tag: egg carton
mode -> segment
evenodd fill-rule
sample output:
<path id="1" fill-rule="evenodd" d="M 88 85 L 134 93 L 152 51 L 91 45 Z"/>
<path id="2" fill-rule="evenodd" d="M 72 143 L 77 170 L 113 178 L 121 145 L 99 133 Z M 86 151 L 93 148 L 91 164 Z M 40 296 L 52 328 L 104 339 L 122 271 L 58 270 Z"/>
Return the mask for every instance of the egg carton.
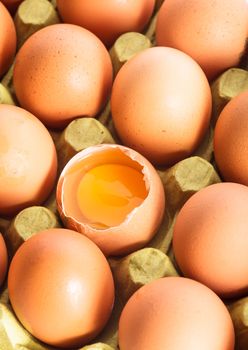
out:
<path id="1" fill-rule="evenodd" d="M 214 162 L 213 153 L 213 131 L 214 125 L 222 109 L 230 100 L 241 92 L 248 89 L 248 74 L 245 59 L 239 68 L 232 68 L 223 73 L 212 85 L 213 111 L 212 123 L 206 135 L 201 144 L 191 157 L 184 159 L 168 169 L 156 169 L 163 183 L 167 202 L 167 209 L 160 227 L 153 239 L 145 247 L 125 256 L 118 258 L 112 257 L 108 259 L 114 277 L 116 288 L 116 298 L 114 308 L 109 321 L 102 332 L 91 344 L 85 346 L 79 350 L 118 350 L 118 321 L 123 307 L 132 294 L 141 287 L 157 278 L 181 275 L 173 255 L 172 244 L 173 227 L 179 210 L 188 199 L 202 188 L 221 181 Z M 120 143 L 112 122 L 109 102 L 96 119 L 80 118 L 71 122 L 62 132 L 50 131 L 56 146 L 60 172 L 68 161 L 78 152 L 90 146 L 103 143 Z M 3 234 L 8 248 L 10 259 L 22 243 L 37 232 L 50 228 L 63 227 L 58 214 L 54 190 L 43 206 L 34 206 L 26 208 L 10 220 L 0 218 L 0 230 Z M 15 316 L 9 300 L 6 283 L 0 291 L 0 350 L 49 350 L 56 349 L 40 342 L 25 330 Z M 19 8 L 15 16 L 15 21 L 18 38 L 18 48 L 34 32 L 50 24 L 59 23 L 59 17 L 56 11 L 56 1 L 40 0 L 25 0 Z M 127 33 L 119 37 L 109 52 L 112 60 L 115 75 L 123 64 L 139 52 L 155 44 L 156 13 L 164 0 L 157 0 L 154 15 L 146 29 L 145 33 Z M 235 329 L 237 350 L 248 350 L 248 296 L 231 302 L 227 304 Z M 0 103 L 17 104 L 12 81 L 13 71 L 13 65 L 0 82 Z"/>

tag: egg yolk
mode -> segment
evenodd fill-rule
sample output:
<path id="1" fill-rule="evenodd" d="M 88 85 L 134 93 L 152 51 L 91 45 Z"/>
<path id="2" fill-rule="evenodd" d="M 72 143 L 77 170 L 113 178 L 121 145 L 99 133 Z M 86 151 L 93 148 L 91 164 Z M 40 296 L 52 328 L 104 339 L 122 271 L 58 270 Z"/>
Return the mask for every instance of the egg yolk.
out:
<path id="1" fill-rule="evenodd" d="M 126 165 L 114 164 L 105 164 L 97 166 L 86 172 L 79 183 L 77 190 L 77 202 L 81 212 L 91 225 L 92 227 L 99 228 L 104 228 L 116 226 L 123 222 L 128 214 L 136 207 L 140 205 L 147 196 L 147 192 L 142 173 L 135 169 Z"/>

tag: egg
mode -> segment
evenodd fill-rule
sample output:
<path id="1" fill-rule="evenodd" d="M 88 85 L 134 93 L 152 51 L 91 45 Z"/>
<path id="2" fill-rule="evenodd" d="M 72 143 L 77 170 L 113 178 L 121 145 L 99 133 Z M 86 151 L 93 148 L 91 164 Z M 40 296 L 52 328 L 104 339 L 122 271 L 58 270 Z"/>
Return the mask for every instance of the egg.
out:
<path id="1" fill-rule="evenodd" d="M 214 154 L 216 163 L 221 174 L 226 181 L 237 182 L 248 186 L 248 162 L 247 158 L 248 146 L 248 125 L 247 121 L 248 115 L 248 92 L 246 91 L 236 97 L 227 104 L 221 113 L 218 119 L 214 132 Z"/>
<path id="2" fill-rule="evenodd" d="M 3 283 L 4 282 L 7 271 L 8 263 L 8 257 L 7 250 L 5 242 L 1 233 L 0 234 L 0 288 Z"/>
<path id="3" fill-rule="evenodd" d="M 120 255 L 129 253 L 142 247 L 153 237 L 160 225 L 163 216 L 165 205 L 165 195 L 161 180 L 153 166 L 143 157 L 132 149 L 119 145 L 103 144 L 89 147 L 75 155 L 67 164 L 63 170 L 58 181 L 57 190 L 57 204 L 60 215 L 66 227 L 80 232 L 88 237 L 98 245 L 105 255 Z"/>
<path id="4" fill-rule="evenodd" d="M 92 340 L 101 330 L 108 320 L 112 309 L 114 298 L 114 287 L 112 274 L 107 261 L 97 246 L 86 237 L 74 231 L 63 229 L 50 229 L 36 234 L 26 241 L 18 250 L 10 264 L 8 279 L 9 296 L 12 306 L 18 318 L 27 330 L 37 338 L 48 344 L 62 348 L 70 348 L 79 347 Z"/>
<path id="5" fill-rule="evenodd" d="M 112 85 L 112 66 L 110 57 L 105 47 L 97 37 L 86 29 L 70 24 L 55 24 L 42 29 L 35 33 L 26 41 L 17 54 L 14 69 L 13 81 L 16 94 L 21 106 L 35 115 L 47 126 L 54 128 L 63 128 L 72 120 L 80 116 L 93 117 L 98 113 L 107 101 Z"/>
<path id="6" fill-rule="evenodd" d="M 1 25 L 0 36 L 0 77 L 5 73 L 12 63 L 13 61 L 16 49 L 16 32 L 13 20 L 5 6 L 4 6 L 2 2 L 0 2 L 0 21 Z"/>
<path id="7" fill-rule="evenodd" d="M 207 1 L 191 0 L 165 0 L 158 14 L 156 30 L 156 41 L 158 46 L 167 46 L 176 48 L 188 54 L 198 62 L 210 80 L 214 79 L 218 75 L 226 69 L 237 65 L 245 48 L 248 31 L 248 4 L 246 0 L 211 0 Z"/>
<path id="8" fill-rule="evenodd" d="M 248 225 L 248 188 L 244 185 L 233 183 L 218 183 L 205 188 L 193 195 L 186 203 L 180 211 L 176 219 L 173 235 L 173 248 L 176 260 L 181 270 L 186 277 L 192 278 L 206 285 L 219 295 L 226 298 L 242 296 L 248 292 L 248 261 L 247 257 L 248 243 L 247 229 Z"/>
<path id="9" fill-rule="evenodd" d="M 85 1 L 77 0 L 57 0 L 57 4 L 58 10 L 64 22 L 79 25 L 89 30 L 99 37 L 106 46 L 111 46 L 118 37 L 125 32 L 136 31 L 141 32 L 148 22 L 153 12 L 155 0 L 126 0 L 122 1 L 118 0 L 83 0 Z"/>
<path id="10" fill-rule="evenodd" d="M 180 277 L 168 277 L 156 280 L 142 287 L 129 299 L 122 312 L 119 324 L 119 344 L 120 350 L 152 350 L 156 349 L 177 350 L 181 349 L 188 350 L 198 349 L 205 350 L 234 350 L 234 330 L 230 316 L 225 306 L 215 293 L 205 286 L 195 281 Z"/>
<path id="11" fill-rule="evenodd" d="M 57 157 L 55 147 L 51 137 L 48 131 L 45 127 L 35 116 L 23 109 L 15 106 L 0 104 L 0 215 L 10 216 L 16 214 L 22 209 L 28 206 L 41 204 L 49 195 L 55 183 L 57 170 Z"/>
<path id="12" fill-rule="evenodd" d="M 111 106 L 113 121 L 118 134 L 125 145 L 136 150 L 156 165 L 171 165 L 189 156 L 199 144 L 209 125 L 212 103 L 210 88 L 207 79 L 199 65 L 187 55 L 173 48 L 155 47 L 145 50 L 134 57 L 121 68 L 114 82 L 111 98 Z"/>

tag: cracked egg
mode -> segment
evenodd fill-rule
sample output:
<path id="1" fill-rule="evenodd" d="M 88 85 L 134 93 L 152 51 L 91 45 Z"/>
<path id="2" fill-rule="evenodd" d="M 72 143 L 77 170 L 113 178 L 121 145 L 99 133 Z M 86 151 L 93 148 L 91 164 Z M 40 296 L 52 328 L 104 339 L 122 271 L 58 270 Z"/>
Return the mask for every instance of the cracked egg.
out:
<path id="1" fill-rule="evenodd" d="M 120 255 L 129 253 L 142 247 L 154 236 L 161 223 L 165 206 L 165 196 L 162 183 L 156 170 L 147 159 L 132 149 L 119 145 L 104 144 L 90 147 L 78 153 L 67 163 L 60 176 L 57 187 L 57 202 L 60 215 L 66 227 L 77 231 L 87 236 L 98 245 L 105 255 Z"/>

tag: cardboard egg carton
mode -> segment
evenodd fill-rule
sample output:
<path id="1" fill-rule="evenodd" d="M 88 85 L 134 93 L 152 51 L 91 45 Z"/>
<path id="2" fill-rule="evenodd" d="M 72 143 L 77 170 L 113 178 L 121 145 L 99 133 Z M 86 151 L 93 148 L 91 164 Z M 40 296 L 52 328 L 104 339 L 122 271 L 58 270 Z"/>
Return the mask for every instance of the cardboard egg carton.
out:
<path id="1" fill-rule="evenodd" d="M 191 157 L 184 159 L 168 169 L 157 169 L 164 186 L 166 197 L 167 206 L 161 226 L 156 234 L 146 247 L 123 257 L 112 257 L 108 259 L 113 273 L 116 289 L 116 296 L 114 308 L 109 321 L 100 335 L 91 343 L 78 350 L 118 350 L 118 321 L 122 310 L 129 297 L 139 288 L 155 279 L 162 277 L 180 275 L 173 255 L 172 244 L 173 228 L 177 214 L 181 207 L 194 193 L 207 186 L 221 181 L 213 162 L 213 128 L 219 114 L 228 101 L 244 90 L 248 88 L 248 72 L 240 68 L 232 68 L 222 74 L 212 85 L 213 107 L 213 121 L 201 144 Z M 62 132 L 50 131 L 56 146 L 59 164 L 59 173 L 67 162 L 78 152 L 90 146 L 103 143 L 118 143 L 119 139 L 114 129 L 109 102 L 104 109 L 96 118 L 79 118 L 71 122 Z M 4 235 L 10 258 L 22 243 L 34 234 L 42 230 L 62 226 L 56 207 L 56 188 L 42 206 L 35 206 L 24 209 L 9 221 L 0 217 L 0 231 Z M 0 290 L 0 350 L 52 350 L 53 348 L 40 342 L 25 330 L 15 316 L 9 301 L 6 285 Z M 15 15 L 15 21 L 18 38 L 18 48 L 34 32 L 48 25 L 60 22 L 56 9 L 56 1 L 40 0 L 24 0 Z M 156 13 L 164 0 L 157 0 L 154 15 L 144 33 L 127 33 L 118 38 L 110 51 L 115 75 L 122 65 L 139 52 L 154 45 L 155 39 Z M 248 297 L 231 302 L 228 306 L 234 324 L 236 335 L 236 350 L 248 350 Z M 12 81 L 13 71 L 13 65 L 0 82 L 0 103 L 17 104 Z"/>

